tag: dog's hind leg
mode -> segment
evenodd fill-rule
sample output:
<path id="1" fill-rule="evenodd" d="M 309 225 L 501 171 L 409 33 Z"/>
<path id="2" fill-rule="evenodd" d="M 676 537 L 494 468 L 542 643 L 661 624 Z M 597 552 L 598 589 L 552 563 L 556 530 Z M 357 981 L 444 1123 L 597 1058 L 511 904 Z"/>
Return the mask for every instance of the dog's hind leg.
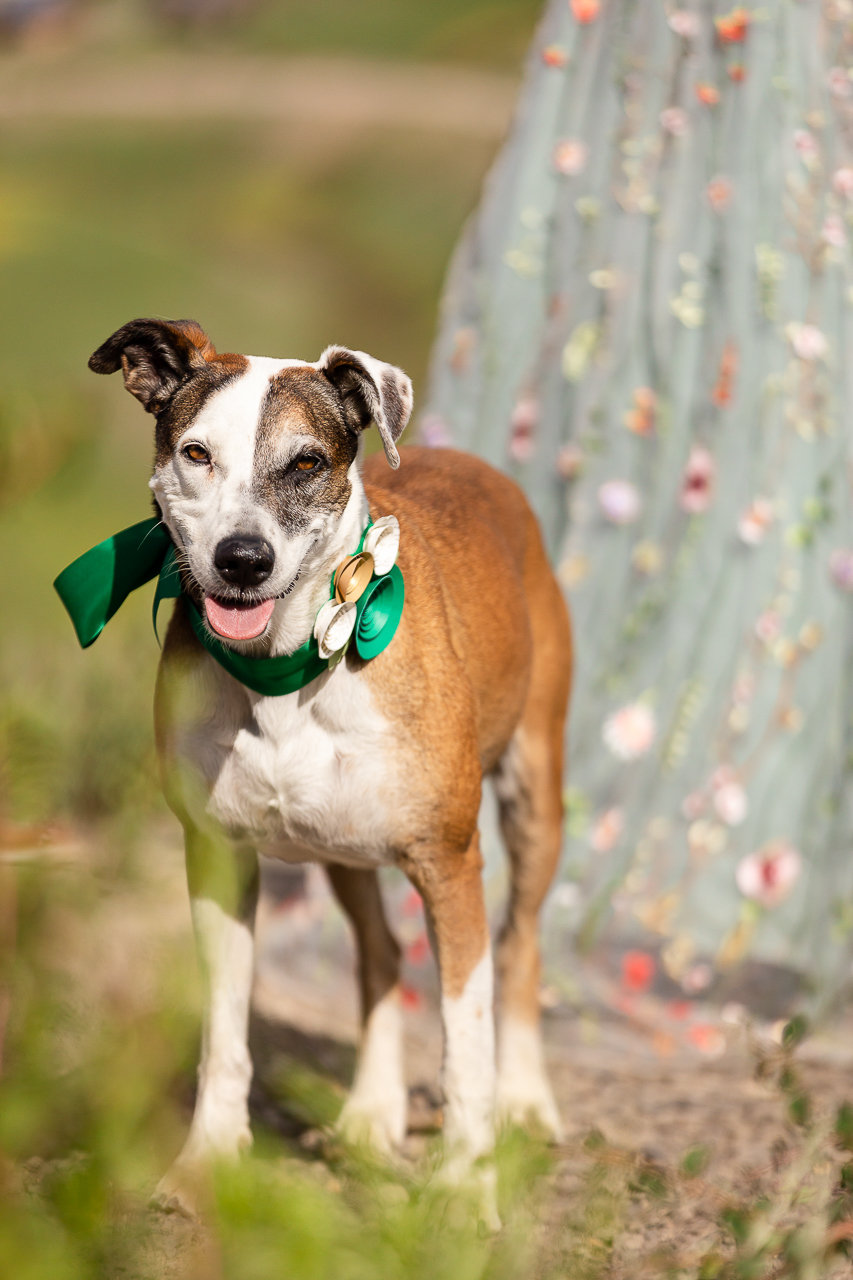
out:
<path id="1" fill-rule="evenodd" d="M 561 847 L 560 775 L 549 742 L 529 736 L 522 726 L 516 732 L 496 771 L 495 786 L 499 801 L 502 830 L 510 858 L 510 888 L 507 915 L 495 950 L 498 985 L 498 1054 L 497 1105 L 499 1118 L 506 1122 L 533 1125 L 557 1141 L 562 1133 L 559 1115 L 545 1071 L 539 1013 L 540 956 L 538 938 L 539 912 L 554 874 Z"/>
<path id="2" fill-rule="evenodd" d="M 567 614 L 556 584 L 549 571 L 539 576 L 531 608 L 535 651 L 525 711 L 494 773 L 502 831 L 510 859 L 510 889 L 507 916 L 495 951 L 498 986 L 498 1062 L 497 1105 L 500 1118 L 513 1123 L 532 1123 L 558 1141 L 563 1130 L 544 1066 L 539 1007 L 540 956 L 538 939 L 539 913 L 558 863 L 562 840 L 562 783 L 564 730 L 571 671 L 571 638 Z"/>
<path id="3" fill-rule="evenodd" d="M 241 1149 L 252 1143 L 247 1102 L 252 1070 L 247 1041 L 253 969 L 253 929 L 259 882 L 258 860 L 254 849 L 235 849 L 225 838 L 195 831 L 186 832 L 187 869 L 194 929 L 204 985 L 203 1033 L 197 1097 L 189 1134 L 178 1158 L 156 1188 L 154 1200 L 161 1208 L 193 1214 L 205 1167 L 211 1159 L 236 1157 Z"/>
<path id="4" fill-rule="evenodd" d="M 399 983 L 400 948 L 389 927 L 384 913 L 378 877 L 375 871 L 350 868 L 335 864 L 326 868 L 336 896 L 352 923 L 357 944 L 362 1026 L 362 1032 L 353 1087 L 338 1121 L 338 1130 L 347 1141 L 367 1142 L 386 1154 L 402 1143 L 406 1131 L 407 1093 L 404 1077 L 402 1011 Z"/>

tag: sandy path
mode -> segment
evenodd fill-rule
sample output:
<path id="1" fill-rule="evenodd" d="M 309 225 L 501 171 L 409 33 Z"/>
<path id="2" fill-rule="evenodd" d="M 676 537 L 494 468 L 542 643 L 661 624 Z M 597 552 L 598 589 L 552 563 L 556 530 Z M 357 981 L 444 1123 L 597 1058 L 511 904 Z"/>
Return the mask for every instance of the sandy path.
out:
<path id="1" fill-rule="evenodd" d="M 513 77 L 466 68 L 315 57 L 278 58 L 250 55 L 146 54 L 131 60 L 110 55 L 20 54 L 0 55 L 0 120 L 52 119 L 201 120 L 266 120 L 306 124 L 347 125 L 354 129 L 380 125 L 441 131 L 473 137 L 497 138 L 506 130 L 518 87 Z"/>

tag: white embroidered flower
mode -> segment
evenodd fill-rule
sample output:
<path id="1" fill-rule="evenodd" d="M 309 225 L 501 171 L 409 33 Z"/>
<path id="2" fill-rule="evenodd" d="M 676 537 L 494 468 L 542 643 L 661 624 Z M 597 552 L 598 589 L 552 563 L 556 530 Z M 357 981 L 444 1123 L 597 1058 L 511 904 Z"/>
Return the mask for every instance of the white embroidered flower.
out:
<path id="1" fill-rule="evenodd" d="M 604 743 L 617 758 L 628 762 L 644 755 L 650 748 L 656 736 L 656 722 L 652 710 L 646 703 L 638 701 L 624 706 L 609 717 L 605 722 L 602 733 Z"/>
<path id="2" fill-rule="evenodd" d="M 720 819 L 728 826 L 736 826 L 741 824 L 747 816 L 748 808 L 748 802 L 746 792 L 739 783 L 733 781 L 725 784 L 716 789 L 713 795 L 713 806 Z"/>
<path id="3" fill-rule="evenodd" d="M 590 838 L 590 843 L 593 850 L 598 853 L 605 853 L 611 851 L 616 845 L 624 830 L 624 816 L 622 810 L 617 807 L 613 807 L 600 815 L 594 824 Z"/>
<path id="4" fill-rule="evenodd" d="M 802 860 L 798 851 L 784 840 L 778 839 L 766 844 L 759 850 L 744 857 L 738 865 L 736 876 L 737 885 L 743 895 L 758 902 L 764 907 L 773 908 L 787 897 L 802 871 Z"/>
<path id="5" fill-rule="evenodd" d="M 685 39 L 698 37 L 700 30 L 700 24 L 698 15 L 686 9 L 672 11 L 668 19 L 668 24 L 675 33 Z"/>
<path id="6" fill-rule="evenodd" d="M 792 322 L 786 326 L 785 331 L 795 353 L 799 358 L 809 361 L 814 361 L 825 358 L 828 348 L 827 340 L 824 334 L 814 325 Z"/>
<path id="7" fill-rule="evenodd" d="M 355 600 L 342 603 L 330 599 L 320 610 L 315 621 L 314 635 L 317 640 L 320 657 L 328 660 L 346 644 L 355 628 L 357 608 Z"/>
<path id="8" fill-rule="evenodd" d="M 620 480 L 610 480 L 601 485 L 598 491 L 598 499 L 601 510 L 607 519 L 615 524 L 621 525 L 635 522 L 641 513 L 642 501 L 638 489 L 631 482 Z"/>
<path id="9" fill-rule="evenodd" d="M 365 537 L 364 548 L 374 559 L 374 572 L 380 576 L 388 573 L 396 561 L 399 549 L 400 535 L 399 522 L 394 515 L 379 518 L 372 526 Z"/>
<path id="10" fill-rule="evenodd" d="M 738 521 L 738 532 L 742 541 L 748 545 L 754 546 L 759 544 L 772 524 L 774 517 L 773 504 L 768 499 L 756 496 Z"/>

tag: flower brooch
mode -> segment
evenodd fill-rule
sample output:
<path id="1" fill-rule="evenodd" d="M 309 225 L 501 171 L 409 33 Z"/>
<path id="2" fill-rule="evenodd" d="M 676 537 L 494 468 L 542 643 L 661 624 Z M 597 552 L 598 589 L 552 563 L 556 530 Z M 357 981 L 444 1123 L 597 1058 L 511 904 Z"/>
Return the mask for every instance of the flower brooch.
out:
<path id="1" fill-rule="evenodd" d="M 399 523 L 395 515 L 381 517 L 367 529 L 360 551 L 343 559 L 335 572 L 332 584 L 333 595 L 318 612 L 313 633 L 318 645 L 319 656 L 334 667 L 344 655 L 353 637 L 360 657 L 368 659 L 383 651 L 393 637 L 402 611 L 404 590 L 402 575 L 396 566 L 400 537 Z"/>

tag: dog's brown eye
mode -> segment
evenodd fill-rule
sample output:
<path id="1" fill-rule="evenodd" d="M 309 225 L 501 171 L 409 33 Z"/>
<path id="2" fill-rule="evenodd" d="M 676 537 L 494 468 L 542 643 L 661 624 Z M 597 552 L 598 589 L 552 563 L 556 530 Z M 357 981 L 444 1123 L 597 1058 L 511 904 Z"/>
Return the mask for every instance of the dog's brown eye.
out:
<path id="1" fill-rule="evenodd" d="M 182 452 L 185 457 L 194 462 L 209 462 L 209 456 L 207 452 L 201 445 L 192 443 L 185 446 Z"/>
<path id="2" fill-rule="evenodd" d="M 296 465 L 296 469 L 302 471 L 311 471 L 316 469 L 318 465 L 318 460 L 315 458 L 306 456 L 297 460 Z"/>

